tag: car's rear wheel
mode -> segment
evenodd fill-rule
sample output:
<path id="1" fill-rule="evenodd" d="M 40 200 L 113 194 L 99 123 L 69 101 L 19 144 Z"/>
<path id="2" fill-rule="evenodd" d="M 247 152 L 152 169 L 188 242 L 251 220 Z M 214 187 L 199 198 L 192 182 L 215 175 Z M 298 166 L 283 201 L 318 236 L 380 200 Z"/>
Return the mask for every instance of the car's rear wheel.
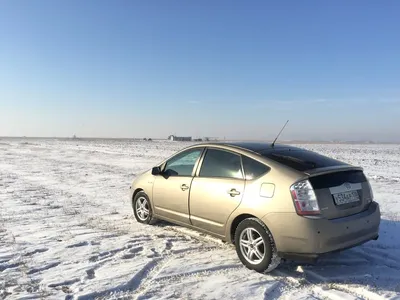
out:
<path id="1" fill-rule="evenodd" d="M 260 272 L 269 272 L 276 268 L 280 264 L 280 259 L 277 257 L 276 250 L 272 236 L 267 227 L 259 220 L 255 218 L 249 218 L 242 221 L 237 227 L 235 231 L 235 243 L 237 254 L 242 263 L 248 268 Z"/>
<path id="2" fill-rule="evenodd" d="M 148 224 L 150 224 L 153 219 L 153 215 L 151 207 L 150 201 L 146 193 L 142 191 L 139 191 L 135 196 L 133 200 L 133 205 L 134 215 L 137 221 L 141 223 Z"/>

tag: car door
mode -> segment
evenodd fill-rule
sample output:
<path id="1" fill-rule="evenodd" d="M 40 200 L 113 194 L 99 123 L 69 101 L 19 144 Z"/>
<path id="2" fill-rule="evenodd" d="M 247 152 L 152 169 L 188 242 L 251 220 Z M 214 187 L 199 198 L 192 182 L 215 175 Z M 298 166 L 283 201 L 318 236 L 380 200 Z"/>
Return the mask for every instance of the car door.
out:
<path id="1" fill-rule="evenodd" d="M 245 189 L 245 181 L 243 177 L 243 170 L 241 160 L 241 156 L 234 153 L 220 149 L 209 148 L 206 152 L 197 175 L 193 179 L 191 187 L 189 204 L 190 210 L 190 220 L 193 225 L 219 235 L 223 235 L 226 222 L 231 213 L 239 206 Z"/>
<path id="2" fill-rule="evenodd" d="M 187 224 L 189 224 L 189 211 L 188 204 L 190 188 L 195 170 L 195 168 L 204 149 L 202 148 L 194 148 L 179 153 L 175 156 L 169 159 L 164 165 L 161 174 L 156 176 L 153 187 L 153 201 L 155 214 L 171 220 Z"/>

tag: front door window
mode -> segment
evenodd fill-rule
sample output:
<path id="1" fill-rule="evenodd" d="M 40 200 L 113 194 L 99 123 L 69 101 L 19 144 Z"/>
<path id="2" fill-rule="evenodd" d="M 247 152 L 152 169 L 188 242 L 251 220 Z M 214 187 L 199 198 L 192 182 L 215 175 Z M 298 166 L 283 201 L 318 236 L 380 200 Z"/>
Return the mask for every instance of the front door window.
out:
<path id="1" fill-rule="evenodd" d="M 191 176 L 195 165 L 201 154 L 203 149 L 191 149 L 178 154 L 174 157 L 167 161 L 164 172 L 167 176 Z"/>

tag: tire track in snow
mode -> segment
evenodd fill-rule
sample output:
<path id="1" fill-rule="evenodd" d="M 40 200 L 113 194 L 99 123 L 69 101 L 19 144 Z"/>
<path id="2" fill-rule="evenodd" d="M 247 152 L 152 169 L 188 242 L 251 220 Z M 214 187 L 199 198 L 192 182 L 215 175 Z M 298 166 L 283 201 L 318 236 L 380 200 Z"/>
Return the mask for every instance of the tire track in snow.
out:
<path id="1" fill-rule="evenodd" d="M 157 266 L 162 260 L 162 258 L 156 258 L 149 262 L 139 271 L 127 282 L 118 286 L 114 287 L 98 292 L 94 292 L 84 295 L 76 297 L 79 300 L 89 300 L 103 297 L 107 296 L 111 294 L 119 293 L 130 292 L 137 290 L 140 285 L 141 285 L 142 281 L 146 279 L 151 270 Z"/>
<path id="2" fill-rule="evenodd" d="M 177 255 L 173 251 L 173 241 L 180 241 L 184 239 L 175 236 L 174 237 L 166 241 L 164 250 L 156 256 L 152 257 L 152 260 L 142 267 L 127 283 L 98 292 L 91 293 L 84 295 L 78 296 L 77 299 L 84 299 L 84 300 L 96 298 L 106 297 L 112 294 L 114 295 L 119 294 L 132 293 L 139 294 L 146 290 L 146 288 L 158 275 L 168 263 L 170 259 Z M 131 247 L 135 244 L 129 244 L 122 250 L 127 250 L 136 256 L 138 252 L 143 251 L 143 246 Z M 86 271 L 92 275 L 87 274 L 94 277 L 95 270 L 103 266 L 102 261 L 98 265 Z M 116 249 L 113 251 L 109 251 L 115 254 L 122 251 L 120 249 Z M 126 259 L 127 254 L 123 254 L 121 259 Z M 190 251 L 186 251 L 182 256 L 186 255 Z M 108 262 L 110 257 L 107 258 L 104 263 Z M 196 248 L 196 252 L 200 249 Z"/>
<path id="3" fill-rule="evenodd" d="M 186 251 L 177 255 L 171 252 L 163 258 L 163 263 L 153 270 L 149 276 L 143 282 L 139 289 L 135 291 L 136 293 L 134 299 L 138 300 L 140 299 L 144 299 L 149 288 L 155 283 L 162 283 L 164 282 L 176 284 L 180 282 L 183 279 L 187 279 L 190 277 L 202 278 L 203 277 L 208 276 L 213 273 L 221 273 L 228 272 L 233 269 L 241 269 L 245 268 L 240 264 L 236 265 L 232 265 L 218 266 L 201 270 L 160 277 L 159 276 L 164 269 L 171 261 L 175 259 L 184 257 L 193 253 L 197 253 L 202 250 L 211 251 L 216 248 L 201 248 L 193 250 L 190 251 Z"/>
<path id="4" fill-rule="evenodd" d="M 313 295 L 318 297 L 327 298 L 334 300 L 345 299 L 345 296 L 351 299 L 380 300 L 386 300 L 388 299 L 362 286 L 337 283 L 331 282 L 331 279 L 320 275 L 317 273 L 299 266 L 295 271 L 284 270 L 274 270 L 275 274 L 284 277 L 283 280 L 297 289 L 300 287 L 304 289 L 314 286 L 312 290 Z M 282 299 L 287 298 L 284 295 Z M 308 277 L 311 277 L 311 281 Z M 316 287 L 315 284 L 319 284 Z"/>
<path id="5" fill-rule="evenodd" d="M 368 261 L 373 263 L 376 265 L 383 265 L 393 269 L 398 270 L 400 275 L 400 261 L 397 260 L 389 254 L 379 252 L 377 251 L 376 255 L 374 252 L 377 250 L 369 249 L 368 248 L 369 253 L 366 252 L 367 249 L 361 248 L 354 248 L 349 251 L 351 251 L 360 255 L 367 259 Z"/>

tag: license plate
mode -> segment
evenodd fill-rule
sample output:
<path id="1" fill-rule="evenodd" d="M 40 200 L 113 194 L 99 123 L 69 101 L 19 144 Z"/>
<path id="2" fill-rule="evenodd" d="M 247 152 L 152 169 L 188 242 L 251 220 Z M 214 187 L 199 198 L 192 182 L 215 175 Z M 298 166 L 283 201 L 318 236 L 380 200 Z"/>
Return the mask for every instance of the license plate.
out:
<path id="1" fill-rule="evenodd" d="M 333 193 L 334 200 L 337 205 L 341 205 L 359 201 L 360 200 L 359 195 L 357 191 L 348 191 L 350 192 L 345 192 L 334 194 Z"/>

